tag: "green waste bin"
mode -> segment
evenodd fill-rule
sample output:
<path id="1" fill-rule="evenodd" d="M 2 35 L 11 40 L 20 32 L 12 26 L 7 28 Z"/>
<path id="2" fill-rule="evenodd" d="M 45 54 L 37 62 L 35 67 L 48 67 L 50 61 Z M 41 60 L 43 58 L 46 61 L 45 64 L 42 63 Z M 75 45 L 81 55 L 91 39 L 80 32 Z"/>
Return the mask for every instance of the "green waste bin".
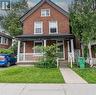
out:
<path id="1" fill-rule="evenodd" d="M 85 58 L 83 57 L 78 57 L 78 64 L 80 67 L 81 68 L 85 68 Z"/>

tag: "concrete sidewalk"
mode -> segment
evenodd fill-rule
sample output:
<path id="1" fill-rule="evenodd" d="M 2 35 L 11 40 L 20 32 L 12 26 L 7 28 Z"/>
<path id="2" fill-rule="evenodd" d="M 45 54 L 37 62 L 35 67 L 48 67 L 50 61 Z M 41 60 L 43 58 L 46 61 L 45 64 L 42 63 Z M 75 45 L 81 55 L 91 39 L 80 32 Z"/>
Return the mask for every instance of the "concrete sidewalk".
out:
<path id="1" fill-rule="evenodd" d="M 60 68 L 60 70 L 65 81 L 65 83 L 70 84 L 71 83 L 75 84 L 76 83 L 80 83 L 84 84 L 88 83 L 77 74 L 72 70 L 69 68 Z"/>
<path id="2" fill-rule="evenodd" d="M 96 95 L 96 85 L 86 84 L 0 84 L 0 95 Z"/>

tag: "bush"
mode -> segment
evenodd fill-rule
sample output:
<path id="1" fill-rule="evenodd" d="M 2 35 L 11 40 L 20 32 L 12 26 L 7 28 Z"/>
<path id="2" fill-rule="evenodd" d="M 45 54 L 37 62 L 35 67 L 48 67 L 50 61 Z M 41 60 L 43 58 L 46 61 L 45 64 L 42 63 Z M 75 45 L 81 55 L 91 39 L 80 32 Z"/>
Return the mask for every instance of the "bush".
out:
<path id="1" fill-rule="evenodd" d="M 47 60 L 42 60 L 36 64 L 37 67 L 44 68 L 56 68 L 57 67 L 56 62 L 55 60 L 51 59 L 45 59 Z"/>
<path id="2" fill-rule="evenodd" d="M 58 49 L 56 45 L 55 44 L 50 46 L 45 47 L 41 47 L 44 49 L 42 49 L 44 53 L 44 55 L 40 62 L 39 61 L 36 65 L 37 67 L 48 68 L 56 68 L 57 64 L 56 66 L 57 62 L 56 63 L 57 56 L 57 52 L 56 54 L 57 49 Z M 39 46 L 39 48 L 40 48 L 40 47 Z"/>
<path id="3" fill-rule="evenodd" d="M 0 54 L 10 54 L 14 53 L 14 51 L 10 49 L 0 49 Z"/>

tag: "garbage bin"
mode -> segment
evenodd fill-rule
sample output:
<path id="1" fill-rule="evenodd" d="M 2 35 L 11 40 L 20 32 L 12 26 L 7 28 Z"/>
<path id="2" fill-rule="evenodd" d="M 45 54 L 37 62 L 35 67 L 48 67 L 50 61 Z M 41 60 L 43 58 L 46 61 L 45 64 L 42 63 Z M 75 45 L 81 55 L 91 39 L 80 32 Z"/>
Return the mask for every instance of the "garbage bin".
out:
<path id="1" fill-rule="evenodd" d="M 83 57 L 78 57 L 78 64 L 80 67 L 81 68 L 85 68 L 85 58 Z"/>

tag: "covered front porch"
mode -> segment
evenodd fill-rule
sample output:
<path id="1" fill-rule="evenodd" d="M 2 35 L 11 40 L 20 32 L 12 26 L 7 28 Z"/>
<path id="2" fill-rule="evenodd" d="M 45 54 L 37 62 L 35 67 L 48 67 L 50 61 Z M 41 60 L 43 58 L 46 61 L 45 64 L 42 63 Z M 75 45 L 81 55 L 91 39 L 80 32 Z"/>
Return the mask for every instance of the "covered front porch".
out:
<path id="1" fill-rule="evenodd" d="M 70 58 L 73 58 L 73 62 L 74 60 L 74 56 L 75 58 L 74 53 L 74 36 L 72 35 L 50 35 L 48 36 L 44 35 L 46 36 L 38 35 L 33 35 L 35 36 L 31 35 L 22 35 L 17 37 L 18 39 L 18 44 L 17 59 L 17 63 L 30 63 L 34 62 L 33 63 L 37 62 L 43 57 L 43 53 L 42 50 L 34 48 L 34 47 L 39 46 L 45 46 L 43 47 L 49 46 L 54 44 L 58 44 L 57 45 L 59 49 L 58 52 L 57 50 L 59 56 L 57 57 L 60 59 L 66 60 L 70 62 Z"/>

